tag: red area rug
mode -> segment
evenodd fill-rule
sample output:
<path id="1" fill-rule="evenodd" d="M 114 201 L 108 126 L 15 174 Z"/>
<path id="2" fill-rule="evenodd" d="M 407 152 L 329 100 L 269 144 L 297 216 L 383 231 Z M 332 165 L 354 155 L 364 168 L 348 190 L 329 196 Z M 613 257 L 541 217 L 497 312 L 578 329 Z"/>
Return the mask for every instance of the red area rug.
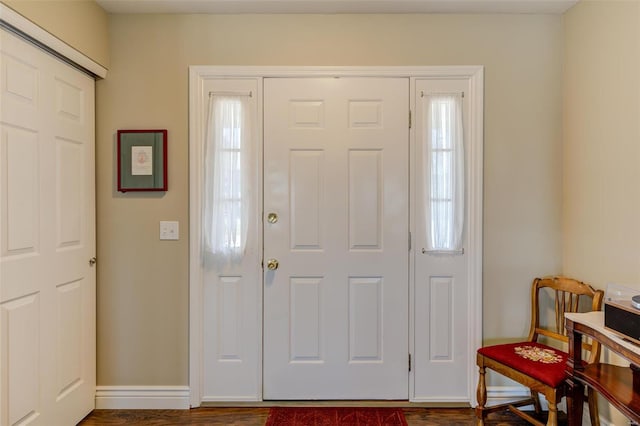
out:
<path id="1" fill-rule="evenodd" d="M 336 408 L 326 407 L 275 407 L 271 409 L 267 420 L 265 426 L 393 426 L 397 425 L 408 426 L 401 408 L 358 407 L 340 407 Z"/>

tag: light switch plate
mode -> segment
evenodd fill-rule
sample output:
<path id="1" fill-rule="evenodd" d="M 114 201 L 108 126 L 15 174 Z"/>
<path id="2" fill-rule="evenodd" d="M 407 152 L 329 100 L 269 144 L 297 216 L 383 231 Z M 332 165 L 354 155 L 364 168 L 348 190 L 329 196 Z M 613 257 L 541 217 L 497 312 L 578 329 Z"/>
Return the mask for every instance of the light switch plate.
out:
<path id="1" fill-rule="evenodd" d="M 160 240 L 179 240 L 179 221 L 160 221 Z"/>

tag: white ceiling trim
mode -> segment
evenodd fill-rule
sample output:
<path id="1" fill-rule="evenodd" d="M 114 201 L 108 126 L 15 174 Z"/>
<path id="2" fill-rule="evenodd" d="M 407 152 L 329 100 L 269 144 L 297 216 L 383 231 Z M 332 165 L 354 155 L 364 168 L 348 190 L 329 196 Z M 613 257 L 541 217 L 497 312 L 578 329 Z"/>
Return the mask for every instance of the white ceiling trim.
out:
<path id="1" fill-rule="evenodd" d="M 312 13 L 323 14 L 346 13 L 523 13 L 546 14 L 562 14 L 580 0 L 96 0 L 107 12 L 117 14 L 153 13 L 160 14 L 220 14 L 265 13 Z"/>

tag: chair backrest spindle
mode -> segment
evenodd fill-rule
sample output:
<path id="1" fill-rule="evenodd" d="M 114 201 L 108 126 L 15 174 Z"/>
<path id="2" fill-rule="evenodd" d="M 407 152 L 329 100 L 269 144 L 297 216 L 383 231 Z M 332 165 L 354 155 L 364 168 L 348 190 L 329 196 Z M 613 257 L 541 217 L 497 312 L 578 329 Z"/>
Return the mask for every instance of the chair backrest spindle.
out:
<path id="1" fill-rule="evenodd" d="M 554 277 L 536 278 L 533 285 L 532 298 L 532 309 L 531 328 L 529 336 L 529 341 L 536 341 L 541 335 L 556 340 L 565 344 L 568 340 L 566 333 L 564 315 L 568 313 L 580 312 L 586 310 L 600 310 L 603 297 L 603 290 L 596 290 L 587 284 L 570 278 L 558 276 Z M 549 302 L 545 306 L 554 310 L 553 317 L 549 311 L 547 320 L 543 317 L 545 300 Z M 583 297 L 589 299 L 591 303 L 587 306 L 586 301 L 581 303 Z M 543 291 L 547 294 L 548 298 L 542 298 Z M 586 344 L 585 349 L 590 350 L 590 345 Z"/>

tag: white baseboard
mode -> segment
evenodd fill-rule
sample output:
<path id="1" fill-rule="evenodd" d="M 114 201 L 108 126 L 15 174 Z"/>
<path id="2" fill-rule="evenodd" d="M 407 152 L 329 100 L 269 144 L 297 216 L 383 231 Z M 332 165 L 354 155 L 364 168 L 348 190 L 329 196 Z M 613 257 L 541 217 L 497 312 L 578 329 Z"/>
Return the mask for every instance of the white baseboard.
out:
<path id="1" fill-rule="evenodd" d="M 190 391 L 188 386 L 98 386 L 96 389 L 96 409 L 190 409 Z"/>

